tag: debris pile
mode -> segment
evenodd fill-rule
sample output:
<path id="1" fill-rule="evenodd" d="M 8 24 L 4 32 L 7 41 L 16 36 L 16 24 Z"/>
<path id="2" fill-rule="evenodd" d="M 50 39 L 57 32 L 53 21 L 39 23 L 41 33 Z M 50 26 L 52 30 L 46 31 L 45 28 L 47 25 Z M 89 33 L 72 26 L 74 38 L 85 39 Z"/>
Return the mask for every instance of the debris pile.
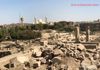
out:
<path id="1" fill-rule="evenodd" d="M 1 50 L 5 49 L 6 46 L 8 48 L 5 50 L 10 50 L 12 54 L 12 55 L 7 56 L 7 59 L 9 56 L 9 60 L 6 59 L 5 62 L 2 61 L 3 57 L 0 61 L 0 69 L 3 70 L 11 69 L 12 70 L 100 70 L 100 45 L 94 45 L 94 43 L 78 43 L 74 42 L 75 40 L 72 34 L 72 37 L 65 33 L 58 34 L 60 33 L 56 33 L 50 34 L 49 32 L 48 36 L 43 35 L 43 37 L 35 40 L 31 40 L 25 41 L 18 40 L 12 43 L 4 45 L 2 45 L 3 47 L 2 46 Z M 13 52 L 15 48 L 16 50 L 17 51 L 12 53 L 12 50 Z M 86 47 L 88 46 L 89 48 Z M 13 46 L 13 50 L 12 48 Z M 5 56 L 4 58 L 6 58 Z"/>

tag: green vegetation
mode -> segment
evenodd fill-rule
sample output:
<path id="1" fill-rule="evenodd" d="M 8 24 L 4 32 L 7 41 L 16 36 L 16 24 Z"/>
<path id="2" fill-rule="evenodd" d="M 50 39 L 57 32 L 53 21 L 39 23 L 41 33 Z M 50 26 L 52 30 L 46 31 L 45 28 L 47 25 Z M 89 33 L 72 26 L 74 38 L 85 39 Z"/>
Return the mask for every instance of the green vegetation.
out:
<path id="1" fill-rule="evenodd" d="M 41 32 L 42 30 L 46 30 L 51 29 L 59 31 L 71 32 L 75 29 L 74 28 L 71 22 L 60 21 L 62 22 L 57 22 L 53 24 L 55 25 L 43 24 L 42 23 L 36 24 L 22 24 L 24 25 L 20 24 L 15 25 L 17 24 L 15 24 L 6 26 L 7 27 L 1 27 L 0 30 L 0 40 L 9 39 L 7 40 L 12 39 L 20 39 L 24 40 L 27 39 L 31 39 L 40 38 L 41 36 Z"/>
<path id="2" fill-rule="evenodd" d="M 54 23 L 54 29 L 58 31 L 61 31 L 70 32 L 74 31 L 74 27 L 72 22 L 61 21 L 61 22 Z"/>
<path id="3" fill-rule="evenodd" d="M 36 30 L 44 30 L 51 29 L 59 31 L 72 32 L 74 29 L 73 23 L 71 22 L 62 21 L 60 22 L 55 22 L 54 25 L 42 24 L 42 23 L 31 25 L 31 29 Z"/>
<path id="4" fill-rule="evenodd" d="M 41 36 L 41 32 L 30 29 L 26 28 L 28 27 L 20 26 L 22 27 L 18 26 L 14 26 L 16 27 L 10 27 L 8 28 L 4 27 L 0 29 L 0 38 L 1 40 L 5 40 L 7 36 L 7 40 L 14 39 L 15 40 L 16 39 L 20 39 L 24 40 L 31 39 L 40 38 Z"/>

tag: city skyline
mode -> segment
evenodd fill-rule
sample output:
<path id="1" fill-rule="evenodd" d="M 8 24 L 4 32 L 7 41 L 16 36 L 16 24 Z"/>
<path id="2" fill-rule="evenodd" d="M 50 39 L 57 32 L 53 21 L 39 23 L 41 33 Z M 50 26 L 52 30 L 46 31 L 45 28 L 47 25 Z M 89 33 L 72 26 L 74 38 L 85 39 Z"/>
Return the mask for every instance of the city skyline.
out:
<path id="1" fill-rule="evenodd" d="M 24 17 L 24 21 L 27 22 L 33 22 L 35 16 L 38 19 L 44 19 L 45 15 L 47 17 L 49 21 L 58 21 L 62 20 L 71 21 L 90 21 L 95 20 L 100 18 L 100 12 L 99 14 L 100 10 L 99 11 L 100 4 L 100 0 L 87 0 L 89 1 L 85 0 L 84 1 L 82 0 L 1 0 L 0 3 L 0 9 L 1 7 L 0 16 L 0 24 L 16 23 L 19 22 L 19 18 L 22 16 Z M 95 6 L 72 6 L 72 4 L 98 4 Z"/>

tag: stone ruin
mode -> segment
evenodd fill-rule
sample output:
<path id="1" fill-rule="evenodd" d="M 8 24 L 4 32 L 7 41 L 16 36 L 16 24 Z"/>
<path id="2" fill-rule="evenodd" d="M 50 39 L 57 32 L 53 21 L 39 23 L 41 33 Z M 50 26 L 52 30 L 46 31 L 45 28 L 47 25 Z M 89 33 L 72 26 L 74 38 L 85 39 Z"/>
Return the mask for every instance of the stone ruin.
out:
<path id="1" fill-rule="evenodd" d="M 39 40 L 21 41 L 17 41 L 14 43 L 17 49 L 18 49 L 20 46 L 20 51 L 17 52 L 3 58 L 1 58 L 0 63 L 0 69 L 3 70 L 100 70 L 100 47 L 99 43 L 93 42 L 90 41 L 90 36 L 89 38 L 90 32 L 89 27 L 87 28 L 85 42 L 81 42 L 80 39 L 80 32 L 79 27 L 80 26 L 76 25 L 75 34 L 75 41 L 70 42 L 66 41 L 68 40 L 66 36 L 65 38 L 66 34 L 53 34 L 55 33 L 47 34 L 50 36 L 46 36 L 42 38 Z M 22 47 L 23 49 L 22 51 L 21 49 Z M 70 37 L 69 39 L 71 39 Z M 27 47 L 28 45 L 28 49 Z M 5 62 L 4 60 L 5 58 Z"/>

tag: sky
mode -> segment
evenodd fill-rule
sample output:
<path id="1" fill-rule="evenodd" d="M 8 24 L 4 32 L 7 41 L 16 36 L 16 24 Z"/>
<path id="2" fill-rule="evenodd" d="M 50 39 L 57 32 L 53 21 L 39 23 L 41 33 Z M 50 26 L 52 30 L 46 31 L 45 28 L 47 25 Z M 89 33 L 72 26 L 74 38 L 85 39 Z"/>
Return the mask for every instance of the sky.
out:
<path id="1" fill-rule="evenodd" d="M 29 22 L 29 23 L 33 22 L 34 17 L 36 17 L 38 19 L 44 19 L 45 15 L 47 17 L 49 21 L 58 21 L 62 20 L 67 21 L 89 21 L 93 20 L 100 19 L 100 0 L 0 0 L 0 24 L 4 24 L 15 23 L 19 22 L 19 19 L 22 15 L 24 18 L 24 22 Z M 72 6 L 72 4 L 99 4 L 96 6 Z"/>

